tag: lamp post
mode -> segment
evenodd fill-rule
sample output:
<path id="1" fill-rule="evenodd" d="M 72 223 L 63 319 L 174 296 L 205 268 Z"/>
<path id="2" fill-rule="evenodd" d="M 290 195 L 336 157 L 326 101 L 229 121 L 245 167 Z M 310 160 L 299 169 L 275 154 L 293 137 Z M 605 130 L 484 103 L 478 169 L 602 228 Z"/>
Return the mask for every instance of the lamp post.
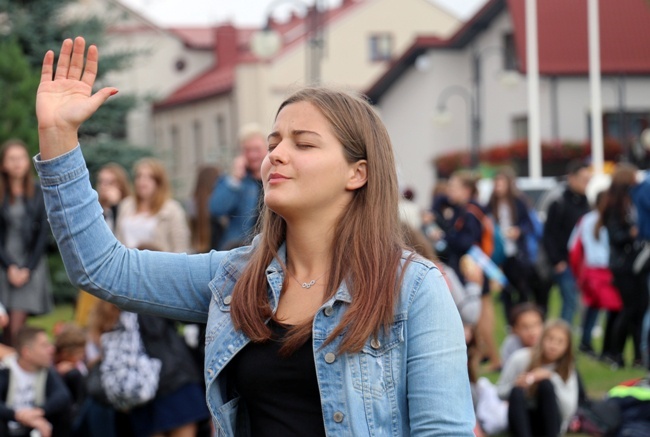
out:
<path id="1" fill-rule="evenodd" d="M 481 139 L 482 119 L 482 60 L 485 55 L 492 53 L 503 53 L 503 48 L 496 46 L 490 46 L 480 50 L 475 47 L 471 51 L 472 86 L 471 90 L 459 85 L 452 85 L 444 89 L 440 94 L 438 98 L 437 108 L 439 113 L 444 112 L 446 108 L 446 100 L 453 94 L 457 94 L 462 96 L 466 102 L 469 113 L 470 153 L 470 161 L 472 169 L 477 169 L 479 165 L 479 159 Z M 512 77 L 506 77 L 504 81 L 508 80 L 512 83 Z"/>
<path id="2" fill-rule="evenodd" d="M 439 95 L 436 106 L 438 118 L 443 118 L 447 113 L 447 102 L 450 97 L 456 95 L 462 98 L 465 102 L 468 115 L 468 123 L 470 135 L 470 164 L 472 169 L 477 169 L 479 161 L 479 136 L 480 118 L 477 109 L 475 94 L 463 86 L 457 85 L 451 85 L 443 90 Z"/>
<path id="3" fill-rule="evenodd" d="M 306 63 L 306 77 L 310 85 L 318 85 L 321 81 L 321 62 L 323 57 L 324 41 L 324 19 L 323 15 L 324 7 L 324 0 L 315 0 L 311 6 L 300 0 L 276 0 L 268 6 L 266 14 L 267 20 L 264 29 L 253 34 L 251 42 L 251 48 L 254 54 L 262 59 L 270 59 L 281 49 L 283 44 L 281 35 L 272 28 L 272 13 L 276 7 L 286 3 L 290 3 L 304 9 L 306 13 L 307 32 L 308 36 Z"/>

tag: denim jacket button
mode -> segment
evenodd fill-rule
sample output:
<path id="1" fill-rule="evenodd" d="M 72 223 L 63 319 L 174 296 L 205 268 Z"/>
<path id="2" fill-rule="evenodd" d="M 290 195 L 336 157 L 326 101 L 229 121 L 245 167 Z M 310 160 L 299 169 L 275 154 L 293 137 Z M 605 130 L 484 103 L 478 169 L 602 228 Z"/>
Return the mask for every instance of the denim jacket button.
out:
<path id="1" fill-rule="evenodd" d="M 326 363 L 330 364 L 334 362 L 336 358 L 335 354 L 331 352 L 326 354 L 325 355 L 324 360 L 325 358 Z"/>
<path id="2" fill-rule="evenodd" d="M 376 350 L 380 348 L 381 347 L 381 343 L 378 339 L 374 338 L 373 337 L 370 344 L 372 348 Z"/>
<path id="3" fill-rule="evenodd" d="M 232 300 L 232 296 L 229 295 L 224 298 L 224 304 L 226 305 L 230 305 L 230 304 Z"/>
<path id="4" fill-rule="evenodd" d="M 325 308 L 324 311 L 325 316 L 329 317 L 332 316 L 332 315 L 334 311 L 332 306 L 329 306 Z"/>
<path id="5" fill-rule="evenodd" d="M 344 418 L 344 414 L 342 412 L 338 411 L 333 414 L 333 419 L 336 423 L 340 423 L 342 422 Z"/>

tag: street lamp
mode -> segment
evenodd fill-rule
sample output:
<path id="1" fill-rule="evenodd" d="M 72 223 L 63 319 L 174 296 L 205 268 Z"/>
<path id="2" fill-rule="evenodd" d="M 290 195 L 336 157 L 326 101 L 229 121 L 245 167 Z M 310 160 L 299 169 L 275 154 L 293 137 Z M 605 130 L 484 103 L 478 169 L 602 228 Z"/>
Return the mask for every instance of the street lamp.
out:
<path id="1" fill-rule="evenodd" d="M 472 169 L 477 169 L 479 164 L 479 158 L 481 139 L 482 117 L 481 99 L 482 95 L 482 58 L 489 53 L 503 53 L 503 48 L 496 46 L 492 46 L 479 50 L 474 48 L 471 53 L 472 82 L 472 86 L 471 90 L 459 85 L 452 85 L 446 88 L 440 93 L 437 104 L 438 112 L 437 118 L 446 110 L 446 101 L 451 95 L 456 94 L 464 98 L 469 113 L 470 151 L 470 161 Z M 500 81 L 505 85 L 513 85 L 517 83 L 513 74 L 503 74 Z"/>
<path id="2" fill-rule="evenodd" d="M 436 106 L 437 110 L 433 120 L 440 124 L 447 123 L 451 118 L 447 109 L 447 102 L 449 98 L 455 95 L 461 97 L 465 102 L 468 115 L 468 123 L 470 135 L 470 164 L 472 169 L 477 169 L 479 162 L 479 143 L 478 136 L 480 121 L 476 107 L 476 101 L 475 96 L 471 91 L 464 87 L 459 85 L 451 85 L 443 90 L 439 95 Z"/>
<path id="3" fill-rule="evenodd" d="M 321 81 L 321 62 L 323 57 L 324 41 L 324 22 L 323 15 L 324 7 L 323 0 L 314 0 L 312 7 L 300 0 L 276 0 L 268 6 L 266 14 L 267 20 L 264 29 L 253 34 L 251 41 L 251 48 L 254 54 L 262 59 L 271 59 L 282 47 L 283 43 L 281 35 L 272 28 L 272 14 L 274 9 L 281 4 L 291 3 L 306 10 L 307 30 L 309 37 L 307 48 L 306 75 L 311 85 L 318 85 Z"/>

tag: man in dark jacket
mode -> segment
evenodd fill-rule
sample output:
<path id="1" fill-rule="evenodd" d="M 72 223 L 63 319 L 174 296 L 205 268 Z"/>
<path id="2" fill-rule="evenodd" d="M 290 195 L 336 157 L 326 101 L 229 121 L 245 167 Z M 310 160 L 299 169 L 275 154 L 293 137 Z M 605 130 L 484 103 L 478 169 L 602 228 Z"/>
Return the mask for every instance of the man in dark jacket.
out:
<path id="1" fill-rule="evenodd" d="M 554 280 L 558 286 L 563 300 L 561 314 L 561 318 L 571 324 L 577 307 L 578 293 L 576 282 L 568 266 L 568 242 L 573 229 L 582 216 L 590 210 L 588 201 L 585 192 L 592 173 L 586 164 L 579 162 L 570 162 L 567 171 L 567 187 L 561 196 L 550 204 L 547 213 L 547 217 L 544 228 L 543 243 L 550 265 L 553 266 Z"/>
<path id="2" fill-rule="evenodd" d="M 33 429 L 37 430 L 42 437 L 53 437 L 69 435 L 71 398 L 66 386 L 52 366 L 54 348 L 43 329 L 25 326 L 18 332 L 16 340 L 17 358 L 7 358 L 7 367 L 0 370 L 0 437 L 27 437 Z"/>

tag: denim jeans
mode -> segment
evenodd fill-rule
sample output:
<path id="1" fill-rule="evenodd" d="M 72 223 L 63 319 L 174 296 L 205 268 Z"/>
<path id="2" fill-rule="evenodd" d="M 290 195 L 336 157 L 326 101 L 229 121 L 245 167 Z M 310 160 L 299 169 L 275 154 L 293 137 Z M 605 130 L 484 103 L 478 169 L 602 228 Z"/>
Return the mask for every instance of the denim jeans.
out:
<path id="1" fill-rule="evenodd" d="M 561 318 L 573 326 L 573 319 L 577 308 L 578 300 L 578 291 L 575 279 L 569 268 L 567 268 L 560 273 L 554 273 L 554 279 L 560 290 L 562 301 Z"/>

